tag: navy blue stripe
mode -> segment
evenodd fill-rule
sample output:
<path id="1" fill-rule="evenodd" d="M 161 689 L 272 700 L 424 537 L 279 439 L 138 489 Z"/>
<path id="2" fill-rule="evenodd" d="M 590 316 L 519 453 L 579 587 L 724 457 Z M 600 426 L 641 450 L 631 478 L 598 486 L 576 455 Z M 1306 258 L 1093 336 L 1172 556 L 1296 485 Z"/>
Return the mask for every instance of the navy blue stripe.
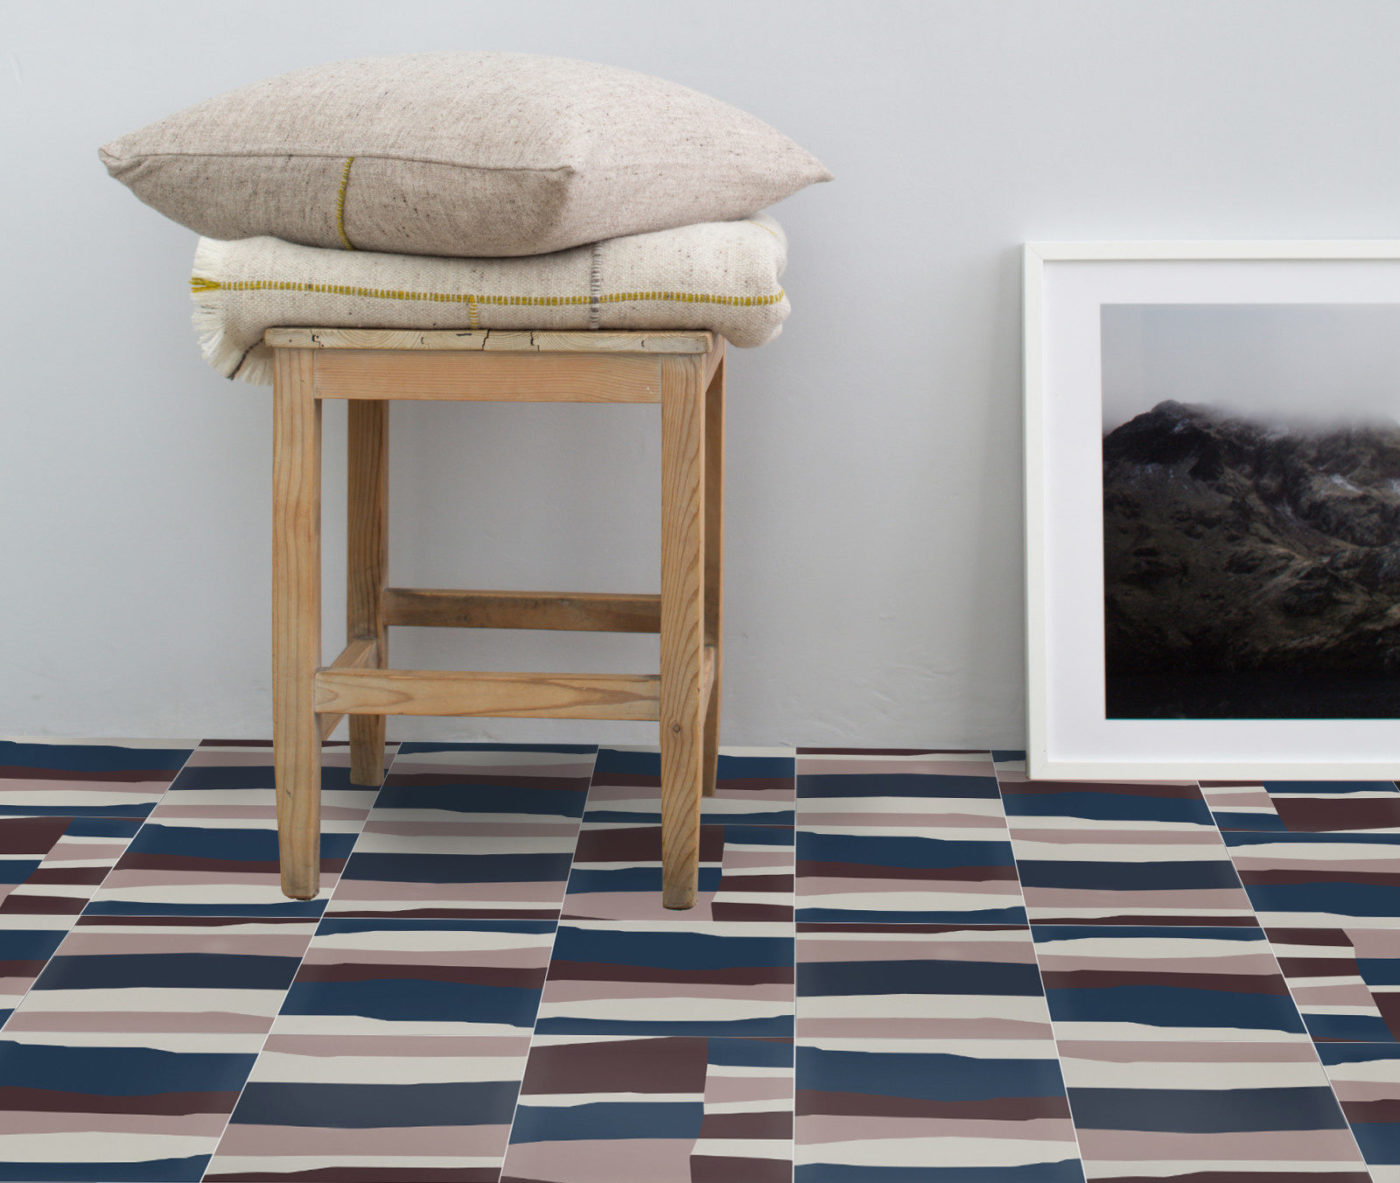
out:
<path id="1" fill-rule="evenodd" d="M 926 869 L 930 868 L 976 866 L 1011 866 L 1013 862 L 1009 840 L 974 841 L 947 841 L 930 838 L 890 837 L 864 837 L 841 834 L 819 834 L 801 829 L 797 838 L 798 860 Z"/>
<path id="2" fill-rule="evenodd" d="M 386 1020 L 494 1022 L 529 1028 L 538 1004 L 539 989 L 502 987 L 397 977 L 358 981 L 313 981 L 293 983 L 280 1012 L 286 1015 L 357 1015 Z"/>
<path id="3" fill-rule="evenodd" d="M 146 825 L 127 848 L 129 852 L 157 855 L 165 854 L 183 857 L 241 861 L 276 861 L 278 857 L 278 834 L 273 829 L 224 829 L 170 825 L 154 822 Z M 348 856 L 357 836 L 353 834 L 323 833 L 321 837 L 321 857 L 326 858 L 344 858 Z"/>
<path id="4" fill-rule="evenodd" d="M 1051 988 L 1047 993 L 1052 1016 L 1059 1021 L 1126 1022 L 1145 1023 L 1160 1027 L 1226 1027 L 1306 1033 L 1291 1000 L 1284 996 L 1251 994 L 1165 985 L 1123 985 L 1098 988 Z"/>
<path id="5" fill-rule="evenodd" d="M 1400 1044 L 1389 1041 L 1364 1044 L 1337 1044 L 1327 1043 L 1317 1045 L 1317 1050 L 1324 1065 L 1332 1065 L 1389 1060 L 1400 1060 Z"/>
<path id="6" fill-rule="evenodd" d="M 615 869 L 580 869 L 576 865 L 569 878 L 569 894 L 600 892 L 653 892 L 661 890 L 660 852 L 658 848 L 656 866 L 637 866 Z M 712 892 L 718 889 L 722 874 L 719 864 L 702 864 L 699 869 L 698 888 L 699 892 Z"/>
<path id="7" fill-rule="evenodd" d="M 1331 1089 L 1326 1086 L 1219 1090 L 1072 1088 L 1069 1093 L 1076 1126 L 1082 1130 L 1123 1130 L 1186 1133 L 1214 1133 L 1301 1130 L 1345 1129 L 1347 1124 Z"/>
<path id="8" fill-rule="evenodd" d="M 8 884 L 12 885 L 23 883 L 39 866 L 42 861 L 41 854 L 34 857 L 22 859 L 16 858 L 0 859 L 0 884 Z"/>
<path id="9" fill-rule="evenodd" d="M 74 771 L 93 771 L 99 779 L 101 773 L 120 771 L 178 771 L 189 757 L 192 749 L 131 748 L 101 745 L 57 745 L 0 741 L 0 765 Z"/>
<path id="10" fill-rule="evenodd" d="M 1039 974 L 1035 965 L 972 962 L 891 960 L 885 961 L 799 963 L 797 970 L 797 991 L 799 996 L 914 994 L 966 994 L 1039 996 L 1042 992 Z"/>
<path id="11" fill-rule="evenodd" d="M 1072 791 L 1019 794 L 1009 790 L 1005 797 L 1005 810 L 1009 817 L 1046 817 L 1059 816 L 1101 820 L 1152 821 L 1187 821 L 1213 827 L 1211 814 L 1203 799 L 1131 795 L 1129 790 L 1116 786 L 1112 789 L 1099 792 Z"/>
<path id="12" fill-rule="evenodd" d="M 744 967 L 790 967 L 793 963 L 793 937 L 719 936 L 690 932 L 668 932 L 661 929 L 646 931 L 612 931 L 581 929 L 565 924 L 560 927 L 554 946 L 553 958 L 557 961 L 597 962 L 630 966 L 678 969 L 706 969 Z"/>
<path id="13" fill-rule="evenodd" d="M 953 1102 L 1018 1097 L 1059 1097 L 1065 1095 L 1058 1062 L 1050 1059 L 986 1059 L 938 1053 L 915 1054 L 836 1051 L 798 1045 L 796 1052 L 796 1078 L 799 1089 Z"/>
<path id="14" fill-rule="evenodd" d="M 301 958 L 243 954 L 171 953 L 113 954 L 98 956 L 59 956 L 52 959 L 37 980 L 35 989 L 109 989 L 131 987 L 242 989 L 286 989 L 294 977 Z"/>
<path id="15" fill-rule="evenodd" d="M 77 816 L 65 831 L 65 836 L 131 838 L 141 826 L 141 821 L 133 816 L 122 815 L 118 817 Z"/>
<path id="16" fill-rule="evenodd" d="M 66 930 L 29 930 L 0 928 L 0 960 L 32 960 L 47 959 L 56 950 L 66 934 Z M 65 918 L 54 918 L 59 921 Z"/>
<path id="17" fill-rule="evenodd" d="M 790 1042 L 784 1041 L 713 1037 L 708 1040 L 707 1062 L 713 1066 L 792 1067 L 794 1060 L 794 1048 Z"/>
<path id="18" fill-rule="evenodd" d="M 244 1124 L 358 1129 L 383 1127 L 448 1126 L 510 1124 L 519 1085 L 515 1081 L 388 1085 L 366 1084 L 280 1083 L 249 1082 L 240 1099 L 232 1120 Z"/>
<path id="19" fill-rule="evenodd" d="M 1159 926 L 1143 925 L 1115 925 L 1106 933 L 1102 926 L 1076 924 L 1054 925 L 1032 924 L 1031 931 L 1036 944 L 1051 944 L 1060 940 L 1139 938 L 1145 937 L 1163 939 L 1204 939 L 1263 943 L 1266 938 L 1259 929 L 1250 927 Z"/>
<path id="20" fill-rule="evenodd" d="M 135 1162 L 108 1163 L 78 1162 L 13 1163 L 0 1161 L 0 1179 L 7 1183 L 74 1183 L 78 1181 L 99 1181 L 103 1183 L 199 1183 L 213 1155 L 201 1155 L 185 1158 L 172 1158 Z"/>
<path id="21" fill-rule="evenodd" d="M 1400 854 L 1400 836 L 1388 834 L 1373 834 L 1353 831 L 1342 834 L 1324 832 L 1291 833 L 1286 836 L 1245 832 L 1233 832 L 1222 835 L 1228 847 L 1238 847 L 1265 844 L 1310 845 L 1326 843 L 1343 843 L 1360 847 L 1377 845 L 1393 847 Z"/>
<path id="22" fill-rule="evenodd" d="M 1284 795 L 1300 794 L 1323 795 L 1358 793 L 1380 793 L 1400 798 L 1400 791 L 1394 783 L 1389 781 L 1265 781 L 1262 786 L 1271 794 Z"/>
<path id="23" fill-rule="evenodd" d="M 703 1116 L 702 1101 L 661 1103 L 636 1102 L 596 1103 L 573 1106 L 530 1106 L 527 1098 L 517 1110 L 511 1136 L 511 1144 L 600 1139 L 616 1140 L 622 1143 L 618 1148 L 620 1172 L 626 1156 L 625 1141 L 629 1139 L 681 1139 L 692 1141 L 698 1137 Z"/>
<path id="24" fill-rule="evenodd" d="M 1375 1123 L 1352 1121 L 1351 1128 L 1367 1164 L 1372 1166 L 1389 1165 L 1400 1165 L 1400 1122 Z"/>
<path id="25" fill-rule="evenodd" d="M 1346 883 L 1347 867 L 1344 862 L 1330 869 L 1340 882 L 1320 882 L 1296 884 L 1250 885 L 1247 880 L 1245 885 L 1256 912 L 1324 913 L 1360 917 L 1400 917 L 1400 886 Z"/>
<path id="26" fill-rule="evenodd" d="M 45 805 L 0 805 L 0 817 L 15 816 L 80 816 L 94 818 L 118 818 L 141 819 L 149 815 L 160 794 L 155 791 L 150 802 L 107 806 Z M 62 790 L 53 790 L 55 795 Z"/>
<path id="27" fill-rule="evenodd" d="M 141 1096 L 161 1093 L 236 1090 L 242 1087 L 256 1056 L 239 1054 L 177 1053 L 134 1047 L 72 1047 L 0 1041 L 0 1085 L 82 1093 L 104 1096 Z"/>
<path id="28" fill-rule="evenodd" d="M 174 904 L 139 901 L 101 901 L 87 904 L 82 915 L 142 916 L 239 917 L 255 918 L 272 917 L 293 917 L 312 918 L 320 916 L 326 905 L 326 899 L 302 901 L 289 900 L 265 905 L 233 904 L 224 905 L 204 904 Z"/>

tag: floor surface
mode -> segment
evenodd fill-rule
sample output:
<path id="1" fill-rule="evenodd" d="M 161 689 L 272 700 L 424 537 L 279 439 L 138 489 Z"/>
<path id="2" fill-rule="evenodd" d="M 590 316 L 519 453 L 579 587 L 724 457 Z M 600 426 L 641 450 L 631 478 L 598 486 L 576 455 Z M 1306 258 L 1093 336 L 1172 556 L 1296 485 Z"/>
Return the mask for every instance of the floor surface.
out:
<path id="1" fill-rule="evenodd" d="M 704 806 L 700 904 L 686 913 L 659 908 L 657 755 L 595 747 L 404 743 L 393 750 L 382 789 L 350 786 L 344 744 L 326 745 L 322 895 L 297 903 L 279 894 L 270 746 L 263 742 L 0 743 L 0 1180 L 429 1183 L 1149 1183 L 1400 1183 L 1400 792 L 1392 783 L 1076 784 L 1026 781 L 1019 753 L 742 749 L 722 757 L 720 792 Z"/>

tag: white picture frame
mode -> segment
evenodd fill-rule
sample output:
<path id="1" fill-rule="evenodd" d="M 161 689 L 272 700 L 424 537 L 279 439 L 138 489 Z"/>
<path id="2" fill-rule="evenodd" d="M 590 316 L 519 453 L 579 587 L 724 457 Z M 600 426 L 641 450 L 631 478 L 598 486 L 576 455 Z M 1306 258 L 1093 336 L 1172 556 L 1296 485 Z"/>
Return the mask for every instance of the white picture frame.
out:
<path id="1" fill-rule="evenodd" d="M 1031 242 L 1024 247 L 1024 440 L 1027 630 L 1027 771 L 1032 778 L 1068 780 L 1392 780 L 1400 775 L 1400 719 L 1107 718 L 1105 703 L 1102 345 L 1098 333 L 1105 304 L 1393 305 L 1400 310 L 1400 240 L 1345 241 Z"/>

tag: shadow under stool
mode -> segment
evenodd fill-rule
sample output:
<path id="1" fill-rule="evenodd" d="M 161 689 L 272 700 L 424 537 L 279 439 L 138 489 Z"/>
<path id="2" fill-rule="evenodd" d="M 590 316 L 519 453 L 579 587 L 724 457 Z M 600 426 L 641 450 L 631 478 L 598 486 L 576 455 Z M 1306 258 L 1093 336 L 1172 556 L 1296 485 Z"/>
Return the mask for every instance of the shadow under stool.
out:
<path id="1" fill-rule="evenodd" d="M 275 356 L 273 471 L 273 738 L 282 890 L 289 898 L 310 899 L 319 887 L 321 743 L 344 717 L 349 716 L 353 784 L 379 784 L 383 771 L 386 715 L 545 717 L 658 721 L 660 725 L 663 904 L 688 909 L 696 896 L 701 796 L 714 793 L 721 673 L 724 376 L 725 342 L 709 332 L 583 332 L 411 331 L 279 328 L 264 335 Z M 661 560 L 660 595 L 421 589 L 388 587 L 388 405 L 393 400 L 643 403 L 661 405 Z M 660 633 L 660 674 L 584 674 L 413 670 L 388 666 L 387 629 L 393 625 Z M 348 399 L 347 646 L 328 666 L 321 655 L 321 406 L 329 398 Z"/>

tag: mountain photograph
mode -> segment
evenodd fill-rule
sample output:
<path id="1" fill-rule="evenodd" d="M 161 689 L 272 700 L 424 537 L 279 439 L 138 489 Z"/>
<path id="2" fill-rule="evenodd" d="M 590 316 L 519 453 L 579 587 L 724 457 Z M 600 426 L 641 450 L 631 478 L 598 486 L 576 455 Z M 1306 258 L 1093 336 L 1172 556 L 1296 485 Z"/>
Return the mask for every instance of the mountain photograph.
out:
<path id="1" fill-rule="evenodd" d="M 1385 306 L 1161 306 L 1107 306 L 1103 311 L 1103 514 L 1105 705 L 1107 718 L 1176 718 L 1367 719 L 1400 717 L 1400 326 L 1400 310 Z"/>

